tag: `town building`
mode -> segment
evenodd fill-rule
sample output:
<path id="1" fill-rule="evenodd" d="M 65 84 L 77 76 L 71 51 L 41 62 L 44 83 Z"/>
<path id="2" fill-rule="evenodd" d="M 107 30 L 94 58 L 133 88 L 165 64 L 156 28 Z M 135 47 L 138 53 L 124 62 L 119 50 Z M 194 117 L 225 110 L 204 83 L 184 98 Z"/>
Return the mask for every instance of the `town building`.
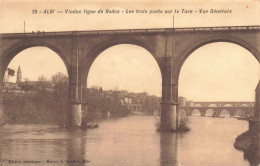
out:
<path id="1" fill-rule="evenodd" d="M 15 72 L 15 70 L 8 68 L 7 68 L 5 72 L 4 79 L 3 78 L 3 83 L 5 83 L 9 82 L 9 80 L 10 76 L 14 76 Z"/>

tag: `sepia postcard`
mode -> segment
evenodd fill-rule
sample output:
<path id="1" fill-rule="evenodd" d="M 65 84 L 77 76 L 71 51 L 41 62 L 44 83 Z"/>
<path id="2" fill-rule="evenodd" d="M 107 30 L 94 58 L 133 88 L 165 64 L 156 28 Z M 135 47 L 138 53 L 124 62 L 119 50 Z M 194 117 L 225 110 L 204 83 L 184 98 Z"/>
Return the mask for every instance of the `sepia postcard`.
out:
<path id="1" fill-rule="evenodd" d="M 130 0 L 115 1 L 95 0 L 54 0 L 0 0 L 0 149 L 0 166 L 89 166 L 231 166 L 260 166 L 260 0 Z"/>

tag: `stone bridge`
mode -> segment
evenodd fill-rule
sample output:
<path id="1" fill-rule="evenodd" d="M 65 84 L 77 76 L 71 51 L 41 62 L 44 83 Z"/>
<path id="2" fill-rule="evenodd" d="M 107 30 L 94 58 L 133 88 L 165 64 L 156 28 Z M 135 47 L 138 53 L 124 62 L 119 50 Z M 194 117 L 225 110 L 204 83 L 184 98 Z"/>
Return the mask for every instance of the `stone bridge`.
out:
<path id="1" fill-rule="evenodd" d="M 198 110 L 200 112 L 201 116 L 205 116 L 207 111 L 210 110 L 214 111 L 213 112 L 213 116 L 215 117 L 219 117 L 222 111 L 225 110 L 229 112 L 229 115 L 233 117 L 236 114 L 240 115 L 238 116 L 243 116 L 254 115 L 255 107 L 255 102 L 248 102 L 244 101 L 240 102 L 228 101 L 222 102 L 224 101 L 199 101 L 201 102 L 193 101 L 187 101 L 186 98 L 182 97 L 179 97 L 178 102 L 179 100 L 179 105 L 178 110 L 181 111 L 185 111 L 188 116 L 192 115 L 192 113 L 194 110 Z"/>
<path id="2" fill-rule="evenodd" d="M 20 52 L 28 48 L 38 46 L 46 47 L 56 52 L 63 61 L 67 69 L 69 77 L 69 85 L 71 109 L 69 114 L 70 118 L 70 125 L 76 127 L 80 127 L 86 111 L 87 111 L 87 80 L 90 67 L 99 54 L 108 48 L 120 44 L 133 44 L 142 47 L 150 52 L 157 62 L 161 72 L 162 82 L 161 127 L 165 130 L 175 130 L 177 125 L 178 86 L 179 74 L 182 66 L 191 53 L 203 45 L 215 42 L 230 42 L 241 46 L 250 51 L 259 63 L 260 61 L 260 26 L 234 26 L 232 27 L 205 27 L 183 28 L 140 29 L 116 30 L 88 31 L 45 32 L 27 33 L 0 34 L 0 108 L 0 122 L 3 123 L 4 108 L 2 90 L 3 92 L 3 81 L 4 73 L 8 65 L 15 56 Z"/>
<path id="3" fill-rule="evenodd" d="M 232 102 L 227 101 L 223 102 L 222 101 L 218 102 L 196 102 L 186 103 L 189 104 L 191 106 L 198 106 L 207 107 L 211 106 L 215 107 L 213 106 L 218 107 L 231 107 L 229 106 L 236 107 L 254 107 L 255 103 L 256 102 L 236 102 L 230 101 Z"/>
<path id="4" fill-rule="evenodd" d="M 250 116 L 254 115 L 255 107 L 178 107 L 179 111 L 183 110 L 184 111 L 186 112 L 186 115 L 191 116 L 193 111 L 196 110 L 198 110 L 200 112 L 201 116 L 205 116 L 208 110 L 213 110 L 213 115 L 211 116 L 218 117 L 220 116 L 222 111 L 224 110 L 228 111 L 230 116 L 233 117 L 237 114 L 237 115 L 242 117 L 251 115 Z"/>

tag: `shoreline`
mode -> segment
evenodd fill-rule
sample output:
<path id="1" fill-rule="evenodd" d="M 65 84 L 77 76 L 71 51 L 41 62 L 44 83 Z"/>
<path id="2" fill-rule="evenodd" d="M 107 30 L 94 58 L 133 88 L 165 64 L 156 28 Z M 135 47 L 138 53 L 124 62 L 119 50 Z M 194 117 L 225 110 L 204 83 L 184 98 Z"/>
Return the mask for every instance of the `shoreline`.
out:
<path id="1" fill-rule="evenodd" d="M 243 151 L 244 155 L 244 158 L 248 160 L 251 166 L 258 166 L 260 163 L 260 133 L 256 127 L 255 129 L 249 130 L 243 133 L 236 138 L 234 145 L 235 149 L 242 151 Z"/>

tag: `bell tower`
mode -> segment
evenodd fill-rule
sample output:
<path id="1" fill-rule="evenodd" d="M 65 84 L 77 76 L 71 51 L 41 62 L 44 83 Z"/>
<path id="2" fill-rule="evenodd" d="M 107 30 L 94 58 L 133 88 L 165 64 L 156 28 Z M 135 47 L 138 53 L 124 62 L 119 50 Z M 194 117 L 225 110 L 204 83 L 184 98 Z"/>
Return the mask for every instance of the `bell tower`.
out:
<path id="1" fill-rule="evenodd" d="M 17 73 L 17 79 L 16 83 L 18 83 L 22 82 L 22 74 L 21 70 L 20 65 L 19 65 Z"/>

